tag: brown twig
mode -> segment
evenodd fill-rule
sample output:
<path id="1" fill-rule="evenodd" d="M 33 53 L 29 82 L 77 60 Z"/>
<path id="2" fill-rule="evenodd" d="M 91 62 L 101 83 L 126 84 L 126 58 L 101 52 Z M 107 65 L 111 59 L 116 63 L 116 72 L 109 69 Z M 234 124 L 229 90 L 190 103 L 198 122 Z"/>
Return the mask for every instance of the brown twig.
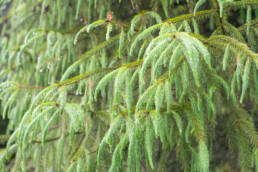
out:
<path id="1" fill-rule="evenodd" d="M 85 136 L 84 132 L 75 150 L 71 155 L 71 158 L 75 156 L 75 155 L 78 151 L 85 137 Z"/>
<path id="2" fill-rule="evenodd" d="M 57 136 L 57 137 L 46 139 L 44 142 L 46 143 L 55 141 L 60 139 L 61 137 L 62 136 Z M 39 140 L 32 140 L 31 143 L 40 144 L 43 142 Z M 79 131 L 77 132 L 73 133 L 76 135 L 84 134 L 84 131 Z M 70 133 L 66 133 L 65 136 L 68 136 L 69 134 Z"/>

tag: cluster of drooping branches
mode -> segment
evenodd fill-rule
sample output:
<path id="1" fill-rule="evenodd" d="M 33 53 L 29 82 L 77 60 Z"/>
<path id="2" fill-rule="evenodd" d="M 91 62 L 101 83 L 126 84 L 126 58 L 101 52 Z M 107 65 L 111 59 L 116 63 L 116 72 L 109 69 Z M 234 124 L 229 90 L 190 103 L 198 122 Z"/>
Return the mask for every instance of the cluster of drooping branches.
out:
<path id="1" fill-rule="evenodd" d="M 7 169 L 26 171 L 31 168 L 41 171 L 49 169 L 53 171 L 123 171 L 169 171 L 175 162 L 185 171 L 209 171 L 214 155 L 214 146 L 219 132 L 223 132 L 231 151 L 236 151 L 239 166 L 244 172 L 258 165 L 258 140 L 254 121 L 257 114 L 258 76 L 258 2 L 254 0 L 235 1 L 231 0 L 188 0 L 184 1 L 162 0 L 152 0 L 148 3 L 137 0 L 128 1 L 120 0 L 89 0 L 85 1 L 57 0 L 28 0 L 24 1 L 16 0 L 12 2 L 0 0 L 0 5 L 8 11 L 0 15 L 1 30 L 0 55 L 0 86 L 1 116 L 9 119 L 7 135 L 0 138 L 8 141 L 6 148 L 0 155 L 0 170 Z M 231 16 L 240 16 L 238 20 L 231 24 Z M 15 154 L 15 163 L 10 166 L 11 156 Z M 216 129 L 221 124 L 222 131 Z"/>

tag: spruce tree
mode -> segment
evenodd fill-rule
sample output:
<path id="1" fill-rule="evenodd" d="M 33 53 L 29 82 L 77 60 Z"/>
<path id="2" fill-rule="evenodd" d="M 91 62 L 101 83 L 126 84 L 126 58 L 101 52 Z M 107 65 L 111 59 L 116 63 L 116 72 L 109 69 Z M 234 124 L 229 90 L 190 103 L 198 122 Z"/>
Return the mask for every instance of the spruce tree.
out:
<path id="1" fill-rule="evenodd" d="M 257 135 L 258 91 L 258 0 L 12 0 L 0 0 L 0 100 L 1 104 L 0 113 L 2 117 L 9 120 L 6 134 L 0 136 L 0 140 L 5 146 L 0 153 L 0 171 L 87 171 L 114 172 L 127 171 L 131 172 L 150 171 L 164 172 L 171 171 L 199 172 L 218 171 L 258 171 L 258 139 Z"/>

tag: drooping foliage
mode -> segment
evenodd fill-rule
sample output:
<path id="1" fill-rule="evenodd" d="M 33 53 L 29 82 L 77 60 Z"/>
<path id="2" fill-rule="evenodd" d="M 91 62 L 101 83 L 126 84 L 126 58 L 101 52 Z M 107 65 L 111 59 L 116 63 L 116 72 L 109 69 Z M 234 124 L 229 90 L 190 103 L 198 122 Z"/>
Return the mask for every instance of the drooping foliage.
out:
<path id="1" fill-rule="evenodd" d="M 0 142 L 6 142 L 6 147 L 0 153 L 0 171 L 112 171 L 180 171 L 203 172 L 227 169 L 247 171 L 258 170 L 258 139 L 257 135 L 258 91 L 258 0 L 250 0 L 133 0 L 25 0 L 0 0 L 0 30 L 0 83 L 1 117 L 9 119 L 7 134 L 0 137 Z"/>

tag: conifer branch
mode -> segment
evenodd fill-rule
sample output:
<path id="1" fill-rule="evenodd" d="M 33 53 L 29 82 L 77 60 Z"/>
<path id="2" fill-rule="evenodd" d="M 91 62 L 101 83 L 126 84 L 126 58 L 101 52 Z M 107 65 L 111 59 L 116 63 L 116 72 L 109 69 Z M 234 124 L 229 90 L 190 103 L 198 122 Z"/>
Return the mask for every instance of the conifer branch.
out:
<path id="1" fill-rule="evenodd" d="M 219 12 L 219 8 L 215 9 L 206 10 L 200 11 L 195 13 L 197 14 L 186 14 L 169 19 L 164 22 L 172 23 L 183 22 L 181 21 L 189 20 L 193 18 L 198 18 L 208 16 L 214 15 L 215 13 Z M 223 6 L 223 9 L 229 9 L 233 7 L 242 7 L 243 5 L 258 6 L 258 2 L 253 0 L 247 1 L 249 0 L 244 1 L 246 2 L 234 2 L 227 5 Z"/>
<path id="2" fill-rule="evenodd" d="M 258 27 L 258 20 L 252 20 L 250 26 L 252 26 L 256 28 Z M 243 24 L 242 26 L 238 27 L 239 32 L 240 31 L 244 31 L 247 27 L 247 24 Z"/>
<path id="3" fill-rule="evenodd" d="M 41 1 L 0 0 L 0 24 L 0 69 L 0 113 L 3 118 L 8 118 L 7 135 L 0 135 L 1 146 L 7 146 L 0 154 L 0 171 L 13 171 L 31 169 L 38 171 L 49 169 L 53 171 L 104 171 L 117 172 L 127 168 L 127 171 L 168 171 L 172 168 L 177 171 L 224 171 L 218 165 L 217 156 L 227 164 L 233 164 L 240 167 L 242 172 L 258 166 L 257 155 L 257 134 L 255 127 L 255 113 L 257 109 L 258 79 L 257 66 L 258 62 L 257 45 L 258 32 L 257 27 L 257 0 L 212 1 L 202 0 L 194 1 L 148 0 L 141 2 L 137 0 L 127 1 L 109 1 L 99 0 L 79 0 L 73 3 L 71 0 Z M 224 142 L 223 138 L 227 138 L 228 145 L 234 154 L 230 154 L 231 159 L 226 159 L 228 152 L 220 146 Z M 215 148 L 214 156 L 210 157 L 211 151 Z M 224 135 L 221 141 L 221 131 Z M 240 170 L 229 167 L 234 171 Z"/>

